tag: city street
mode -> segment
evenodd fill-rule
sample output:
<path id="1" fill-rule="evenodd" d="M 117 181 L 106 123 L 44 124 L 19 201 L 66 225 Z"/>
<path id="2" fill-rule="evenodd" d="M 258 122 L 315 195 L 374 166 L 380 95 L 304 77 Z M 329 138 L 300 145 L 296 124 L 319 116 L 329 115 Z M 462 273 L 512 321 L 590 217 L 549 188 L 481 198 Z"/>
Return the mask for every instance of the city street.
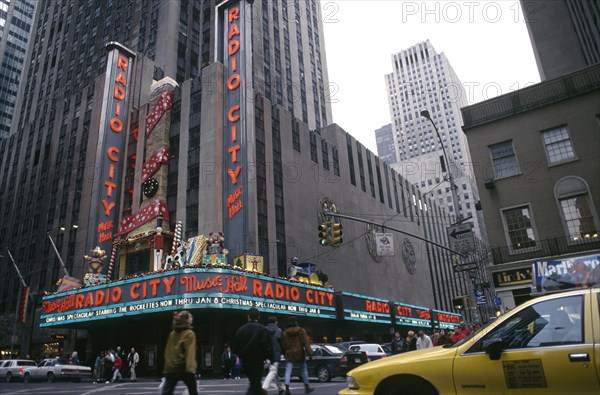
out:
<path id="1" fill-rule="evenodd" d="M 157 389 L 159 385 L 158 379 L 144 379 L 135 383 L 128 382 L 112 384 L 104 384 L 59 382 L 52 384 L 44 382 L 39 382 L 26 384 L 21 382 L 10 383 L 0 382 L 0 394 L 5 395 L 21 394 L 44 395 L 90 395 L 94 394 L 111 395 L 129 395 L 158 394 Z M 243 378 L 239 380 L 201 379 L 198 386 L 199 394 L 246 394 L 248 383 L 247 379 Z M 311 382 L 311 386 L 316 389 L 312 394 L 319 395 L 334 395 L 346 385 L 343 378 L 338 378 L 329 383 L 323 383 Z M 290 391 L 295 395 L 304 393 L 304 387 L 300 381 L 292 381 Z M 181 395 L 186 387 L 181 382 L 175 391 L 175 395 Z M 268 394 L 278 394 L 275 390 L 271 389 Z"/>

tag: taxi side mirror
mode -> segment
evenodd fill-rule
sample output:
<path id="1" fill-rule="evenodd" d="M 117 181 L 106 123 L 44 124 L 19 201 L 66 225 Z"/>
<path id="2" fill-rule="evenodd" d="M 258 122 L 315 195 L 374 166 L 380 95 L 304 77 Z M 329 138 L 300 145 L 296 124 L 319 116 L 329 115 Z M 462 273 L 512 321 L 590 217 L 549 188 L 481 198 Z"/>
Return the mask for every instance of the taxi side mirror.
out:
<path id="1" fill-rule="evenodd" d="M 483 346 L 484 351 L 488 354 L 491 360 L 499 360 L 501 356 L 502 351 L 506 348 L 506 344 L 502 339 L 498 338 L 493 338 L 487 341 L 484 341 Z"/>

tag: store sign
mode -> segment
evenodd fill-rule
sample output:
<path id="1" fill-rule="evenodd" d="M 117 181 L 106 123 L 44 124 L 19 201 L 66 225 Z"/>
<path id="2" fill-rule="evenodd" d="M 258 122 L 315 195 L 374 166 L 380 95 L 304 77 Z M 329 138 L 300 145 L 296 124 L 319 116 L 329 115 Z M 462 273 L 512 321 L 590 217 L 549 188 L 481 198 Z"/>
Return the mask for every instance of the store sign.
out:
<path id="1" fill-rule="evenodd" d="M 378 323 L 389 325 L 392 321 L 391 316 L 390 301 L 361 295 L 343 292 L 340 294 L 341 302 L 341 308 L 339 312 L 338 317 L 345 319 L 345 320 Z"/>
<path id="2" fill-rule="evenodd" d="M 122 174 L 126 155 L 125 148 L 126 135 L 128 127 L 130 86 L 132 82 L 134 56 L 131 51 L 117 43 L 109 43 L 107 47 L 109 51 L 102 103 L 101 117 L 98 134 L 98 140 L 96 156 L 96 168 L 100 169 L 94 174 L 88 232 L 88 242 L 90 246 L 99 246 L 102 250 L 111 251 L 113 238 L 117 231 L 119 212 L 119 204 L 121 193 Z"/>
<path id="3" fill-rule="evenodd" d="M 255 306 L 263 313 L 292 314 L 302 316 L 313 316 L 323 318 L 336 318 L 333 290 L 257 275 L 242 273 L 233 270 L 193 268 L 171 271 L 112 283 L 44 297 L 42 306 L 43 310 L 40 326 L 57 326 L 78 322 L 151 313 L 160 311 L 202 308 L 233 309 L 247 309 Z"/>
<path id="4" fill-rule="evenodd" d="M 432 309 L 432 313 L 433 323 L 435 329 L 453 329 L 461 323 L 463 317 L 459 314 Z"/>
<path id="5" fill-rule="evenodd" d="M 530 267 L 522 268 L 510 270 L 505 270 L 493 273 L 493 278 L 494 284 L 496 288 L 519 285 L 527 284 L 531 285 L 533 280 L 532 279 L 532 271 Z"/>
<path id="6" fill-rule="evenodd" d="M 393 309 L 395 317 L 395 321 L 396 325 L 403 325 L 420 327 L 431 328 L 431 311 L 429 308 L 400 303 L 393 303 Z"/>
<path id="7" fill-rule="evenodd" d="M 588 256 L 578 257 L 561 260 L 537 261 L 533 263 L 532 268 L 536 286 L 546 290 L 564 289 L 584 286 L 588 286 L 598 280 L 593 277 L 600 277 L 600 255 L 590 255 Z"/>

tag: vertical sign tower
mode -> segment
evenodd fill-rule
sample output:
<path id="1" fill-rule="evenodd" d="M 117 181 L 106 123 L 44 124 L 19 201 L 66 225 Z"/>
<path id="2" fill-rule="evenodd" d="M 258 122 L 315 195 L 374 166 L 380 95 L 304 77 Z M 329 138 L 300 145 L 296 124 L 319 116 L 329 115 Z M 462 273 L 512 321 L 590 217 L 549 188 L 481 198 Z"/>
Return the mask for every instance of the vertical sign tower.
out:
<path id="1" fill-rule="evenodd" d="M 117 229 L 119 214 L 119 204 L 121 197 L 122 176 L 126 154 L 125 147 L 130 109 L 130 87 L 132 82 L 134 53 L 119 43 L 111 42 L 106 46 L 109 51 L 102 100 L 101 116 L 98 133 L 98 139 L 96 155 L 96 169 L 92 186 L 88 233 L 88 246 L 99 246 L 101 250 L 110 251 Z"/>
<path id="2" fill-rule="evenodd" d="M 252 1 L 231 0 L 218 3 L 216 7 L 217 22 L 216 51 L 216 60 L 224 65 L 224 77 L 223 87 L 224 91 L 223 150 L 223 228 L 231 256 L 237 256 L 248 251 L 248 218 L 249 214 L 248 199 L 248 160 L 253 146 L 250 142 L 253 109 L 250 104 L 254 101 L 248 99 L 248 91 L 251 91 L 251 78 L 246 77 L 251 73 L 251 15 L 246 15 L 246 9 L 251 7 Z"/>

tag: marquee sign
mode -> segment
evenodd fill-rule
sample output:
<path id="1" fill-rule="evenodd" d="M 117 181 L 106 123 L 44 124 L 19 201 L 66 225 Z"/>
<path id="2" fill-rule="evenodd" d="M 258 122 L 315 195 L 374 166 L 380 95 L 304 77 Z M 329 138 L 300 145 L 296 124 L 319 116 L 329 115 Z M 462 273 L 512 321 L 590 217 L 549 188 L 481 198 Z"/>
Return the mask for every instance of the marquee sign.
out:
<path id="1" fill-rule="evenodd" d="M 336 319 L 334 294 L 332 290 L 255 274 L 245 273 L 227 269 L 188 268 L 165 272 L 44 297 L 42 305 L 43 311 L 40 320 L 40 327 L 57 326 L 100 319 L 115 318 L 171 310 L 206 308 L 221 309 L 247 309 L 254 306 L 262 312 Z"/>
<path id="2" fill-rule="evenodd" d="M 106 46 L 109 52 L 102 101 L 102 107 L 98 135 L 98 141 L 96 155 L 96 167 L 97 171 L 94 176 L 91 198 L 88 233 L 88 243 L 92 246 L 99 246 L 102 250 L 111 251 L 113 238 L 117 230 L 122 179 L 122 172 L 125 160 L 125 143 L 128 126 L 129 110 L 129 89 L 133 73 L 134 53 L 120 44 L 112 42 Z"/>
<path id="3" fill-rule="evenodd" d="M 431 311 L 429 308 L 406 304 L 393 302 L 393 310 L 395 318 L 395 325 L 401 325 L 414 326 L 418 327 L 431 328 Z"/>
<path id="4" fill-rule="evenodd" d="M 434 328 L 439 329 L 453 329 L 458 326 L 462 319 L 462 316 L 459 314 L 432 309 L 433 322 Z"/>
<path id="5" fill-rule="evenodd" d="M 366 322 L 375 323 L 380 323 L 390 325 L 392 321 L 389 301 L 372 297 L 343 292 L 339 294 L 341 301 L 341 307 L 339 317 L 345 320 Z"/>

